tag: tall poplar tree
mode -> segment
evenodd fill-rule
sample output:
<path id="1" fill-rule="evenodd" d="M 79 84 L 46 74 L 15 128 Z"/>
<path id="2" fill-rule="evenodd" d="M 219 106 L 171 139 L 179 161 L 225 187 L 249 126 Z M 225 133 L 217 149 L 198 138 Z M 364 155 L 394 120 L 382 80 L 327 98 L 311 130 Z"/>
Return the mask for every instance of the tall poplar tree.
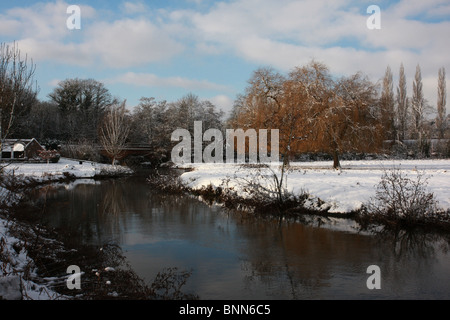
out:
<path id="1" fill-rule="evenodd" d="M 400 141 L 405 140 L 406 136 L 407 125 L 408 117 L 408 105 L 407 88 L 406 79 L 403 62 L 400 67 L 399 76 L 399 84 L 397 88 L 397 109 L 398 129 L 398 133 Z"/>
<path id="2" fill-rule="evenodd" d="M 421 74 L 421 70 L 418 64 L 416 68 L 415 78 L 413 82 L 413 96 L 411 102 L 412 111 L 413 119 L 413 137 L 417 139 L 421 139 L 423 134 L 423 125 L 424 115 L 425 101 L 423 93 L 423 87 Z"/>
<path id="3" fill-rule="evenodd" d="M 395 108 L 395 100 L 393 86 L 393 75 L 390 67 L 388 66 L 386 69 L 384 78 L 383 78 L 381 98 L 380 97 L 381 116 L 381 120 L 385 130 L 385 138 L 389 140 L 395 140 L 397 137 L 396 119 Z"/>
<path id="4" fill-rule="evenodd" d="M 446 75 L 445 68 L 443 67 L 439 69 L 438 76 L 438 86 L 437 109 L 437 117 L 436 122 L 438 134 L 438 139 L 443 139 L 445 135 L 446 125 L 446 87 L 446 78 L 445 80 Z"/>

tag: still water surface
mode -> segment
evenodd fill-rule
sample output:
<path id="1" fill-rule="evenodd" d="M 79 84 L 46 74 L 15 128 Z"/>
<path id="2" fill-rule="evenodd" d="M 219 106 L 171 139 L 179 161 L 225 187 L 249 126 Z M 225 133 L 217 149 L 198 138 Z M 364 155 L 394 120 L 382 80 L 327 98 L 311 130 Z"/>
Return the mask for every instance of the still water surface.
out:
<path id="1" fill-rule="evenodd" d="M 185 196 L 165 195 L 149 188 L 143 176 L 113 180 L 80 182 L 55 188 L 48 196 L 46 219 L 50 225 L 75 230 L 81 235 L 75 241 L 97 245 L 114 242 L 122 247 L 133 269 L 144 279 L 151 282 L 159 271 L 168 267 L 176 267 L 182 270 L 192 270 L 192 274 L 184 288 L 184 292 L 195 293 L 202 299 L 269 299 L 450 299 L 450 254 L 447 250 L 447 242 L 431 237 L 415 236 L 395 245 L 392 240 L 351 230 L 342 231 L 340 225 L 345 225 L 346 221 L 338 224 L 339 228 L 310 226 L 293 222 L 280 224 L 276 222 L 264 221 L 228 212 L 218 207 L 211 207 L 195 199 Z M 368 278 L 367 268 L 372 265 L 379 265 L 381 272 L 381 290 L 369 290 L 366 283 Z"/>

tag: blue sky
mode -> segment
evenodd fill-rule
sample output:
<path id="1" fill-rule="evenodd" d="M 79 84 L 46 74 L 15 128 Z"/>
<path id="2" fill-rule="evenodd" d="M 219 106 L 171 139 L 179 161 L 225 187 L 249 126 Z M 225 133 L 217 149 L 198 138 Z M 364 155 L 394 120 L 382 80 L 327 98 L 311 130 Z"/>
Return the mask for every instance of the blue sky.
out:
<path id="1" fill-rule="evenodd" d="M 175 101 L 188 93 L 193 93 L 216 104 L 220 108 L 228 112 L 237 94 L 243 93 L 253 71 L 262 66 L 270 66 L 283 73 L 314 59 L 325 63 L 335 75 L 349 75 L 362 70 L 374 81 L 380 80 L 389 64 L 396 78 L 401 62 L 405 67 L 410 93 L 416 65 L 421 65 L 425 95 L 431 105 L 435 105 L 438 68 L 445 67 L 448 74 L 450 69 L 450 2 L 446 0 L 361 1 L 339 0 L 330 1 L 314 0 L 162 0 L 142 1 L 102 0 L 38 1 L 17 0 L 0 2 L 0 42 L 17 42 L 21 51 L 32 57 L 37 67 L 36 78 L 40 88 L 40 99 L 45 100 L 59 81 L 68 78 L 93 78 L 104 83 L 112 94 L 126 100 L 130 108 L 138 104 L 141 97 L 154 97 L 159 100 Z M 66 12 L 68 5 L 78 5 L 81 9 L 81 30 L 67 30 L 66 21 L 70 15 Z M 369 30 L 365 24 L 370 15 L 366 12 L 369 5 L 378 5 L 381 10 L 381 30 Z"/>

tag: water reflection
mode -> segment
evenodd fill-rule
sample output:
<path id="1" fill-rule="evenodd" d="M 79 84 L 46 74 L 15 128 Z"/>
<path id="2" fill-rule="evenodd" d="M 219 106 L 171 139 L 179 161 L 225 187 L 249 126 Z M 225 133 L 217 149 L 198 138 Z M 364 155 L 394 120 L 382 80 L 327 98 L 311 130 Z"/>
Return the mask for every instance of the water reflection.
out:
<path id="1" fill-rule="evenodd" d="M 73 241 L 98 245 L 108 242 L 118 243 L 124 248 L 132 266 L 140 276 L 148 280 L 152 279 L 157 272 L 166 267 L 177 267 L 194 271 L 186 286 L 203 299 L 394 299 L 448 299 L 450 295 L 450 261 L 448 249 L 448 241 L 435 235 L 415 233 L 392 236 L 385 235 L 376 237 L 356 232 L 344 232 L 287 222 L 280 225 L 276 222 L 265 221 L 227 212 L 217 207 L 210 207 L 190 197 L 161 194 L 150 189 L 143 178 L 126 178 L 118 180 L 82 183 L 72 186 L 55 187 L 47 195 L 48 201 L 46 217 L 49 225 L 71 231 Z M 381 267 L 382 290 L 369 290 L 366 285 L 367 267 L 374 264 Z"/>

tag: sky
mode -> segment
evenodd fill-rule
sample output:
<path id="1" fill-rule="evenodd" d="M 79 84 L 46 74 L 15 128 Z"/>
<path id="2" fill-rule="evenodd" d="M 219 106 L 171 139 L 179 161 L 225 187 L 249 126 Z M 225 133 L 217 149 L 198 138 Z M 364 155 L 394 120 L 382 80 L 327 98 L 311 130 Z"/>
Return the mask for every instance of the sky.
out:
<path id="1" fill-rule="evenodd" d="M 425 97 L 432 107 L 436 105 L 438 69 L 442 67 L 450 74 L 450 0 L 355 1 L 347 0 L 324 1 L 320 0 L 163 0 L 140 1 L 108 0 L 91 1 L 83 0 L 55 1 L 0 0 L 0 43 L 16 42 L 21 52 L 31 58 L 36 65 L 36 80 L 39 86 L 39 98 L 44 101 L 61 80 L 71 78 L 94 79 L 103 83 L 115 97 L 127 100 L 127 107 L 132 108 L 138 104 L 141 97 L 153 97 L 159 100 L 175 101 L 190 93 L 212 102 L 227 113 L 238 95 L 244 93 L 253 72 L 260 67 L 271 67 L 284 74 L 296 67 L 305 65 L 313 59 L 327 65 L 335 76 L 348 76 L 361 71 L 375 82 L 381 80 L 387 67 L 392 69 L 396 87 L 400 65 L 404 65 L 408 83 L 408 94 L 412 95 L 412 84 L 417 64 L 421 68 Z M 71 4 L 80 7 L 80 29 L 68 29 L 67 21 L 74 22 L 73 11 L 66 12 Z M 378 16 L 367 10 L 372 4 L 381 8 Z M 380 29 L 368 28 L 368 21 L 379 25 Z"/>

